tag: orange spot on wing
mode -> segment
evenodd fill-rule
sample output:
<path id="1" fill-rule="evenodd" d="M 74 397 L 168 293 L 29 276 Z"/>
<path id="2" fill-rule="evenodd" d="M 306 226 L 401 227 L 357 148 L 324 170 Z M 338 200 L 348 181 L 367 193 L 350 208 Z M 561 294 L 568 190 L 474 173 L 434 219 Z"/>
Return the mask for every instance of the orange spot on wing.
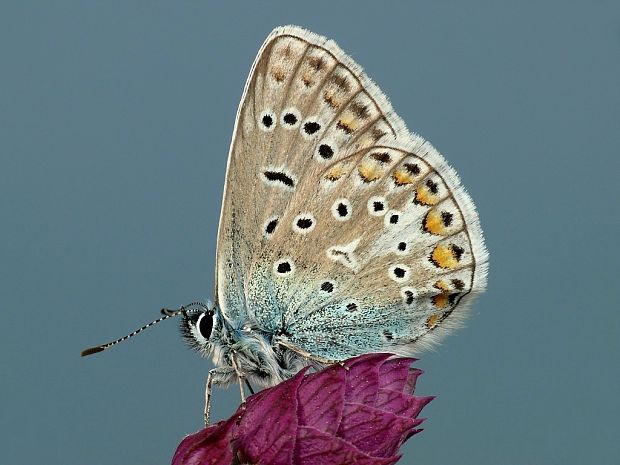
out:
<path id="1" fill-rule="evenodd" d="M 441 309 L 445 308 L 449 306 L 449 298 L 447 293 L 442 293 L 432 297 L 431 299 L 434 306 Z"/>
<path id="2" fill-rule="evenodd" d="M 414 200 L 415 203 L 430 206 L 435 205 L 439 201 L 439 197 L 431 192 L 427 186 L 423 185 L 424 186 L 419 186 L 416 190 Z"/>
<path id="3" fill-rule="evenodd" d="M 305 72 L 302 77 L 302 81 L 306 88 L 307 87 L 311 87 L 314 83 L 311 76 L 309 72 Z"/>
<path id="4" fill-rule="evenodd" d="M 452 246 L 441 244 L 436 246 L 431 254 L 430 261 L 438 267 L 450 269 L 456 267 L 458 264 L 458 260 Z"/>
<path id="5" fill-rule="evenodd" d="M 399 169 L 394 172 L 392 176 L 394 183 L 398 186 L 403 186 L 408 184 L 412 184 L 414 182 L 414 178 L 405 170 Z"/>
<path id="6" fill-rule="evenodd" d="M 286 74 L 284 69 L 282 67 L 278 66 L 274 66 L 272 69 L 271 73 L 273 77 L 277 82 L 281 82 L 286 78 Z"/>
<path id="7" fill-rule="evenodd" d="M 335 165 L 337 166 L 332 167 L 325 176 L 325 180 L 326 179 L 330 181 L 336 181 L 342 177 L 347 172 L 345 168 L 344 167 L 340 165 Z"/>
<path id="8" fill-rule="evenodd" d="M 323 98 L 326 103 L 333 109 L 337 109 L 341 106 L 342 102 L 337 99 L 334 91 L 326 90 L 324 93 Z"/>
<path id="9" fill-rule="evenodd" d="M 437 324 L 439 320 L 439 316 L 437 314 L 433 314 L 435 315 L 431 315 L 426 321 L 426 324 L 427 328 L 431 329 L 434 328 Z"/>
<path id="10" fill-rule="evenodd" d="M 432 234 L 439 235 L 445 233 L 445 227 L 440 212 L 436 210 L 430 210 L 427 214 L 424 220 L 423 226 L 424 230 Z"/>
<path id="11" fill-rule="evenodd" d="M 442 280 L 438 280 L 434 285 L 434 287 L 440 290 L 444 291 L 448 291 L 450 290 L 450 286 L 444 281 Z"/>
<path id="12" fill-rule="evenodd" d="M 337 123 L 336 127 L 341 130 L 345 132 L 346 134 L 350 134 L 354 132 L 359 126 L 359 122 L 356 118 L 351 116 L 346 115 L 341 117 Z"/>
<path id="13" fill-rule="evenodd" d="M 360 176 L 364 182 L 371 182 L 380 179 L 382 172 L 382 170 L 378 167 L 376 163 L 368 162 L 364 162 L 358 167 L 358 171 Z"/>

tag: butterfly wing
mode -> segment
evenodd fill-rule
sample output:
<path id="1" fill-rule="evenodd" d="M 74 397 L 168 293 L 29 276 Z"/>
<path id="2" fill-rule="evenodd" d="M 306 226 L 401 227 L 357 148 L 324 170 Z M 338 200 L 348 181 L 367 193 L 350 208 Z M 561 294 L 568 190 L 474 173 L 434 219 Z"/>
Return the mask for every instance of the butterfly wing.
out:
<path id="1" fill-rule="evenodd" d="M 340 359 L 366 352 L 383 351 L 406 354 L 437 341 L 447 331 L 459 325 L 472 298 L 486 288 L 487 256 L 476 210 L 454 171 L 430 144 L 408 130 L 379 89 L 334 42 L 295 26 L 276 28 L 266 40 L 253 65 L 237 115 L 230 153 L 218 240 L 216 293 L 221 310 L 234 325 L 250 320 L 285 341 L 321 358 Z"/>

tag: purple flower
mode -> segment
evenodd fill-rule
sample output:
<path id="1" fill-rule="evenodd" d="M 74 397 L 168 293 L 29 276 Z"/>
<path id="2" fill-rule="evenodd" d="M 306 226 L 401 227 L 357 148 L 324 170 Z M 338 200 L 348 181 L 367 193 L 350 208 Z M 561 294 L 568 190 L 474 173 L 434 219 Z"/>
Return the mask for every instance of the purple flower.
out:
<path id="1" fill-rule="evenodd" d="M 414 359 L 392 358 L 391 354 L 368 354 L 345 361 L 344 366 L 336 364 L 316 373 L 306 374 L 306 368 L 292 378 L 274 387 L 262 391 L 248 398 L 232 417 L 184 438 L 174 454 L 172 465 L 216 465 L 247 464 L 276 465 L 385 465 L 397 463 L 399 447 L 413 435 L 421 431 L 418 427 L 423 420 L 416 417 L 432 397 L 416 397 L 411 394 L 421 370 L 410 368 Z"/>

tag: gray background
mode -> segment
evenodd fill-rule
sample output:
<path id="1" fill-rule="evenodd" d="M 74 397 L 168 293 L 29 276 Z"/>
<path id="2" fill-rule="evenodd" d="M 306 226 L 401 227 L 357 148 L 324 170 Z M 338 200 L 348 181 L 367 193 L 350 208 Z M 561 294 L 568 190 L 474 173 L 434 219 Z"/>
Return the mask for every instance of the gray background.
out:
<path id="1" fill-rule="evenodd" d="M 263 39 L 274 26 L 293 22 L 333 38 L 361 64 L 391 99 L 408 126 L 432 141 L 456 168 L 478 205 L 491 254 L 490 285 L 465 329 L 450 337 L 436 352 L 423 354 L 419 366 L 426 370 L 418 392 L 440 396 L 425 410 L 426 431 L 406 444 L 404 464 L 620 464 L 618 336 L 620 319 L 617 297 L 620 110 L 620 4 L 616 1 L 448 2 L 374 3 L 351 2 L 215 3 L 196 1 L 4 2 L 0 6 L 0 246 L 1 440 L 3 464 L 166 464 L 183 435 L 200 428 L 203 385 L 210 363 L 187 351 L 170 321 L 110 352 L 81 360 L 80 349 L 114 338 L 156 317 L 161 306 L 175 306 L 211 296 L 216 233 L 227 152 L 237 106 L 249 67 Z M 238 401 L 236 389 L 215 392 L 215 417 L 230 415 Z"/>

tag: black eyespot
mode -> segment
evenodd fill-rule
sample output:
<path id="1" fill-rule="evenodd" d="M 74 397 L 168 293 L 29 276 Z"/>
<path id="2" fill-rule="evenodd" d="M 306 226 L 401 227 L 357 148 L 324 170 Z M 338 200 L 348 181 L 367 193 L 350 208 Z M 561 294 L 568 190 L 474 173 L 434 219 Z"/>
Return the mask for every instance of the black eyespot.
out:
<path id="1" fill-rule="evenodd" d="M 290 272 L 292 268 L 289 262 L 283 262 L 278 264 L 277 269 L 278 273 L 284 274 Z"/>
<path id="2" fill-rule="evenodd" d="M 328 145 L 326 144 L 321 144 L 319 147 L 318 151 L 320 156 L 325 159 L 330 159 L 333 157 L 334 153 L 333 149 Z"/>
<path id="3" fill-rule="evenodd" d="M 296 116 L 295 115 L 291 113 L 288 113 L 284 115 L 283 119 L 286 124 L 290 125 L 294 125 L 296 124 L 298 120 Z"/>
<path id="4" fill-rule="evenodd" d="M 411 305 L 412 304 L 414 300 L 414 296 L 413 292 L 409 290 L 405 290 L 404 292 L 405 296 L 405 302 L 407 305 Z"/>
<path id="5" fill-rule="evenodd" d="M 465 251 L 462 247 L 458 246 L 459 245 L 452 244 L 452 251 L 456 260 L 459 262 L 462 256 Z"/>
<path id="6" fill-rule="evenodd" d="M 321 290 L 322 290 L 325 292 L 329 293 L 333 292 L 334 288 L 334 286 L 332 282 L 326 281 L 327 282 L 323 282 L 321 286 Z"/>
<path id="7" fill-rule="evenodd" d="M 426 183 L 427 186 L 429 190 L 432 194 L 437 194 L 439 189 L 438 190 L 438 185 L 437 183 L 430 179 L 428 179 Z"/>
<path id="8" fill-rule="evenodd" d="M 384 338 L 389 341 L 393 340 L 393 334 L 392 332 L 388 330 L 384 330 L 383 333 Z"/>
<path id="9" fill-rule="evenodd" d="M 352 312 L 358 309 L 357 303 L 351 302 L 346 305 L 347 311 Z"/>
<path id="10" fill-rule="evenodd" d="M 331 83 L 332 82 L 342 90 L 346 92 L 350 92 L 350 85 L 346 77 L 342 75 L 337 74 L 333 74 L 330 78 Z"/>
<path id="11" fill-rule="evenodd" d="M 405 163 L 404 166 L 407 171 L 414 176 L 419 174 L 421 170 L 420 171 L 420 167 L 417 164 L 413 163 Z"/>
<path id="12" fill-rule="evenodd" d="M 265 233 L 268 234 L 272 234 L 275 230 L 276 227 L 278 223 L 278 219 L 276 218 L 268 222 L 265 228 Z"/>
<path id="13" fill-rule="evenodd" d="M 199 317 L 198 324 L 198 329 L 200 333 L 205 339 L 209 339 L 212 332 L 213 326 L 213 316 L 209 313 L 204 313 Z"/>
<path id="14" fill-rule="evenodd" d="M 272 171 L 265 171 L 263 174 L 265 178 L 269 181 L 274 182 L 279 182 L 289 187 L 294 187 L 294 180 L 289 176 L 282 172 Z"/>
<path id="15" fill-rule="evenodd" d="M 399 215 L 395 214 L 394 214 L 390 216 L 389 221 L 392 224 L 397 224 L 399 219 Z"/>
<path id="16" fill-rule="evenodd" d="M 403 268 L 397 267 L 393 270 L 394 275 L 398 278 L 404 278 L 406 272 Z"/>
<path id="17" fill-rule="evenodd" d="M 311 227 L 313 223 L 312 219 L 308 218 L 301 218 L 297 220 L 297 226 L 301 229 L 307 229 Z"/>
<path id="18" fill-rule="evenodd" d="M 392 160 L 389 154 L 384 152 L 385 153 L 374 153 L 370 155 L 372 158 L 383 164 L 388 163 Z"/>
<path id="19" fill-rule="evenodd" d="M 273 122 L 273 119 L 271 115 L 264 115 L 262 119 L 262 122 L 264 126 L 268 128 L 272 126 Z"/>
<path id="20" fill-rule="evenodd" d="M 376 201 L 374 202 L 373 203 L 373 208 L 375 212 L 383 211 L 384 209 L 384 205 L 382 202 Z"/>
<path id="21" fill-rule="evenodd" d="M 404 242 L 400 242 L 397 246 L 398 250 L 401 251 L 405 251 L 407 246 L 408 245 Z"/>
<path id="22" fill-rule="evenodd" d="M 308 122 L 304 124 L 304 131 L 309 135 L 313 134 L 320 130 L 321 126 L 319 123 L 315 122 Z"/>
<path id="23" fill-rule="evenodd" d="M 443 224 L 447 227 L 451 225 L 453 218 L 453 214 L 449 212 L 445 211 L 441 213 L 441 215 Z"/>
<path id="24" fill-rule="evenodd" d="M 339 203 L 337 207 L 337 211 L 339 216 L 342 217 L 346 217 L 348 213 L 348 209 L 346 205 L 343 203 Z"/>

